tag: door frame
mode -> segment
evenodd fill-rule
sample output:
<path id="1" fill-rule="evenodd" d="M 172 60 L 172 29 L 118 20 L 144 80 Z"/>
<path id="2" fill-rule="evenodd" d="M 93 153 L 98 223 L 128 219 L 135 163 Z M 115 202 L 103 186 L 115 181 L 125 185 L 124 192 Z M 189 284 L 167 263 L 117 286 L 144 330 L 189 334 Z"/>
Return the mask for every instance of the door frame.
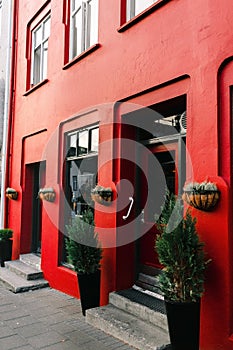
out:
<path id="1" fill-rule="evenodd" d="M 186 150 L 185 146 L 186 142 L 186 134 L 175 134 L 177 135 L 168 136 L 157 138 L 153 138 L 146 140 L 140 142 L 147 147 L 156 146 L 162 150 L 167 150 L 171 149 L 171 145 L 177 144 L 177 161 L 176 165 L 177 169 L 177 196 L 182 194 L 183 187 L 186 177 Z M 141 272 L 140 255 L 140 240 L 141 239 L 137 240 L 135 245 L 136 267 L 136 279 L 138 278 L 138 274 Z M 139 171 L 136 171 L 135 186 L 136 190 L 139 190 L 140 186 L 140 176 Z M 141 205 L 140 201 L 136 201 L 137 206 L 136 211 L 137 215 L 140 215 L 142 210 L 140 206 Z M 139 164 L 141 156 L 140 152 L 136 152 L 136 164 Z M 140 237 L 140 233 L 141 225 L 138 225 L 136 228 L 137 237 Z"/>

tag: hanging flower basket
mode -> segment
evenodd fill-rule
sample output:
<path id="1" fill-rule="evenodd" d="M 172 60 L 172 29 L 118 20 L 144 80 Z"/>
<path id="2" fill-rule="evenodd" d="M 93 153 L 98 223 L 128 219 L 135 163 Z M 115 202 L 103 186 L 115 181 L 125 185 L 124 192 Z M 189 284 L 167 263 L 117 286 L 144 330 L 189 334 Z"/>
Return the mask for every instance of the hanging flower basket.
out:
<path id="1" fill-rule="evenodd" d="M 56 194 L 53 188 L 43 188 L 41 189 L 40 189 L 38 193 L 38 197 L 42 200 L 45 200 L 50 202 L 54 202 L 55 200 Z"/>
<path id="2" fill-rule="evenodd" d="M 110 204 L 112 201 L 112 195 L 113 193 L 111 188 L 106 188 L 102 186 L 97 185 L 94 189 L 91 190 L 91 196 L 92 200 L 100 204 L 105 205 L 110 205 Z"/>
<path id="3" fill-rule="evenodd" d="M 9 187 L 6 189 L 6 197 L 9 199 L 13 200 L 17 200 L 18 196 L 18 192 L 14 189 Z"/>
<path id="4" fill-rule="evenodd" d="M 188 203 L 191 206 L 199 210 L 205 211 L 209 211 L 213 210 L 216 205 L 217 204 L 220 197 L 220 192 L 217 187 L 216 184 L 209 182 L 204 182 L 200 183 L 194 182 L 195 183 L 190 183 L 186 184 L 184 188 L 184 192 L 182 196 L 182 199 Z"/>

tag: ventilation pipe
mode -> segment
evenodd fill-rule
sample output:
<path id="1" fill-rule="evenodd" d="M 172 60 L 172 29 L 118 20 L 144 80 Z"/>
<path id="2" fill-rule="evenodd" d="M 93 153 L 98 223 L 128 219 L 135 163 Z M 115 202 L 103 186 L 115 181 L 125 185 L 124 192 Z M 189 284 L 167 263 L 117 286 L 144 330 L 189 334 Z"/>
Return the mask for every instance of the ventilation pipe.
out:
<path id="1" fill-rule="evenodd" d="M 5 212 L 5 198 L 6 176 L 7 160 L 6 155 L 7 157 L 8 141 L 8 135 L 10 108 L 10 94 L 11 72 L 12 45 L 12 40 L 13 6 L 13 0 L 9 0 L 5 2 L 7 2 L 8 6 L 8 17 L 7 24 L 8 22 L 7 33 L 7 45 L 6 54 L 5 87 L 4 105 L 3 122 L 3 133 L 2 148 L 1 181 L 1 190 L 0 213 L 0 228 L 4 228 Z"/>

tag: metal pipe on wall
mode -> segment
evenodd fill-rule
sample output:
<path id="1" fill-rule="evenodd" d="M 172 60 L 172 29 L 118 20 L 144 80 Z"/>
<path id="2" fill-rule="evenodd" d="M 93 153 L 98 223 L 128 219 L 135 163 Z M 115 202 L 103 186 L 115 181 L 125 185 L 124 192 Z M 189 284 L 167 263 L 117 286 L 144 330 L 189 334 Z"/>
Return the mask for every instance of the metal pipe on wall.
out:
<path id="1" fill-rule="evenodd" d="M 7 13 L 8 11 L 8 17 L 7 40 L 6 60 L 5 83 L 4 107 L 3 122 L 3 138 L 2 147 L 1 178 L 1 191 L 0 214 L 0 228 L 3 228 L 5 223 L 5 199 L 4 201 L 5 196 L 6 176 L 7 160 L 8 138 L 9 119 L 10 111 L 9 112 L 10 105 L 9 101 L 10 95 L 11 70 L 12 48 L 12 40 L 13 6 L 13 0 L 8 0 L 7 2 L 9 7 Z"/>

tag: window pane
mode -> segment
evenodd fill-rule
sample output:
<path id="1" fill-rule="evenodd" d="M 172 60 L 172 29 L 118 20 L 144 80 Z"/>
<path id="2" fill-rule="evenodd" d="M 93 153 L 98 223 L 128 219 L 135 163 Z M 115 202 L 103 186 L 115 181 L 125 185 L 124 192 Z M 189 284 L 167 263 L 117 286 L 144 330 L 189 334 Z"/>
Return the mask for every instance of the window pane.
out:
<path id="1" fill-rule="evenodd" d="M 91 132 L 91 142 L 90 151 L 93 152 L 98 152 L 99 136 L 99 128 L 95 128 L 97 129 L 92 129 Z"/>
<path id="2" fill-rule="evenodd" d="M 71 49 L 71 57 L 69 58 L 73 58 L 82 52 L 82 11 L 81 7 L 72 18 L 71 21 L 70 35 Z"/>
<path id="3" fill-rule="evenodd" d="M 67 155 L 69 157 L 76 156 L 77 154 L 77 137 L 76 133 L 74 134 L 69 136 L 69 140 L 68 141 L 69 147 Z"/>
<path id="4" fill-rule="evenodd" d="M 33 84 L 37 84 L 40 80 L 41 64 L 41 46 L 40 46 L 35 50 L 34 55 L 34 59 L 33 76 Z"/>
<path id="5" fill-rule="evenodd" d="M 143 11 L 154 3 L 158 1 L 159 0 L 126 0 L 127 2 L 127 12 L 126 16 L 127 20 L 129 20 Z"/>
<path id="6" fill-rule="evenodd" d="M 98 0 L 90 0 L 88 3 L 87 19 L 88 23 L 87 33 L 86 34 L 89 41 L 89 45 L 87 47 L 92 45 L 98 42 Z"/>
<path id="7" fill-rule="evenodd" d="M 42 60 L 43 58 L 42 74 L 42 79 L 45 79 L 47 76 L 47 69 L 48 53 L 48 41 L 46 41 L 43 46 L 43 56 Z"/>
<path id="8" fill-rule="evenodd" d="M 80 7 L 81 7 L 82 0 L 72 0 L 71 3 L 72 1 L 71 6 L 71 10 L 72 12 L 76 10 Z"/>
<path id="9" fill-rule="evenodd" d="M 41 44 L 42 40 L 42 27 L 40 26 L 36 31 L 35 29 L 34 36 L 34 48 L 35 48 L 39 45 Z"/>
<path id="10" fill-rule="evenodd" d="M 86 131 L 82 131 L 78 133 L 78 155 L 86 154 L 88 151 L 88 131 L 84 130 Z"/>
<path id="11" fill-rule="evenodd" d="M 43 39 L 47 39 L 49 37 L 50 33 L 50 18 L 48 18 L 44 23 L 43 38 Z"/>

